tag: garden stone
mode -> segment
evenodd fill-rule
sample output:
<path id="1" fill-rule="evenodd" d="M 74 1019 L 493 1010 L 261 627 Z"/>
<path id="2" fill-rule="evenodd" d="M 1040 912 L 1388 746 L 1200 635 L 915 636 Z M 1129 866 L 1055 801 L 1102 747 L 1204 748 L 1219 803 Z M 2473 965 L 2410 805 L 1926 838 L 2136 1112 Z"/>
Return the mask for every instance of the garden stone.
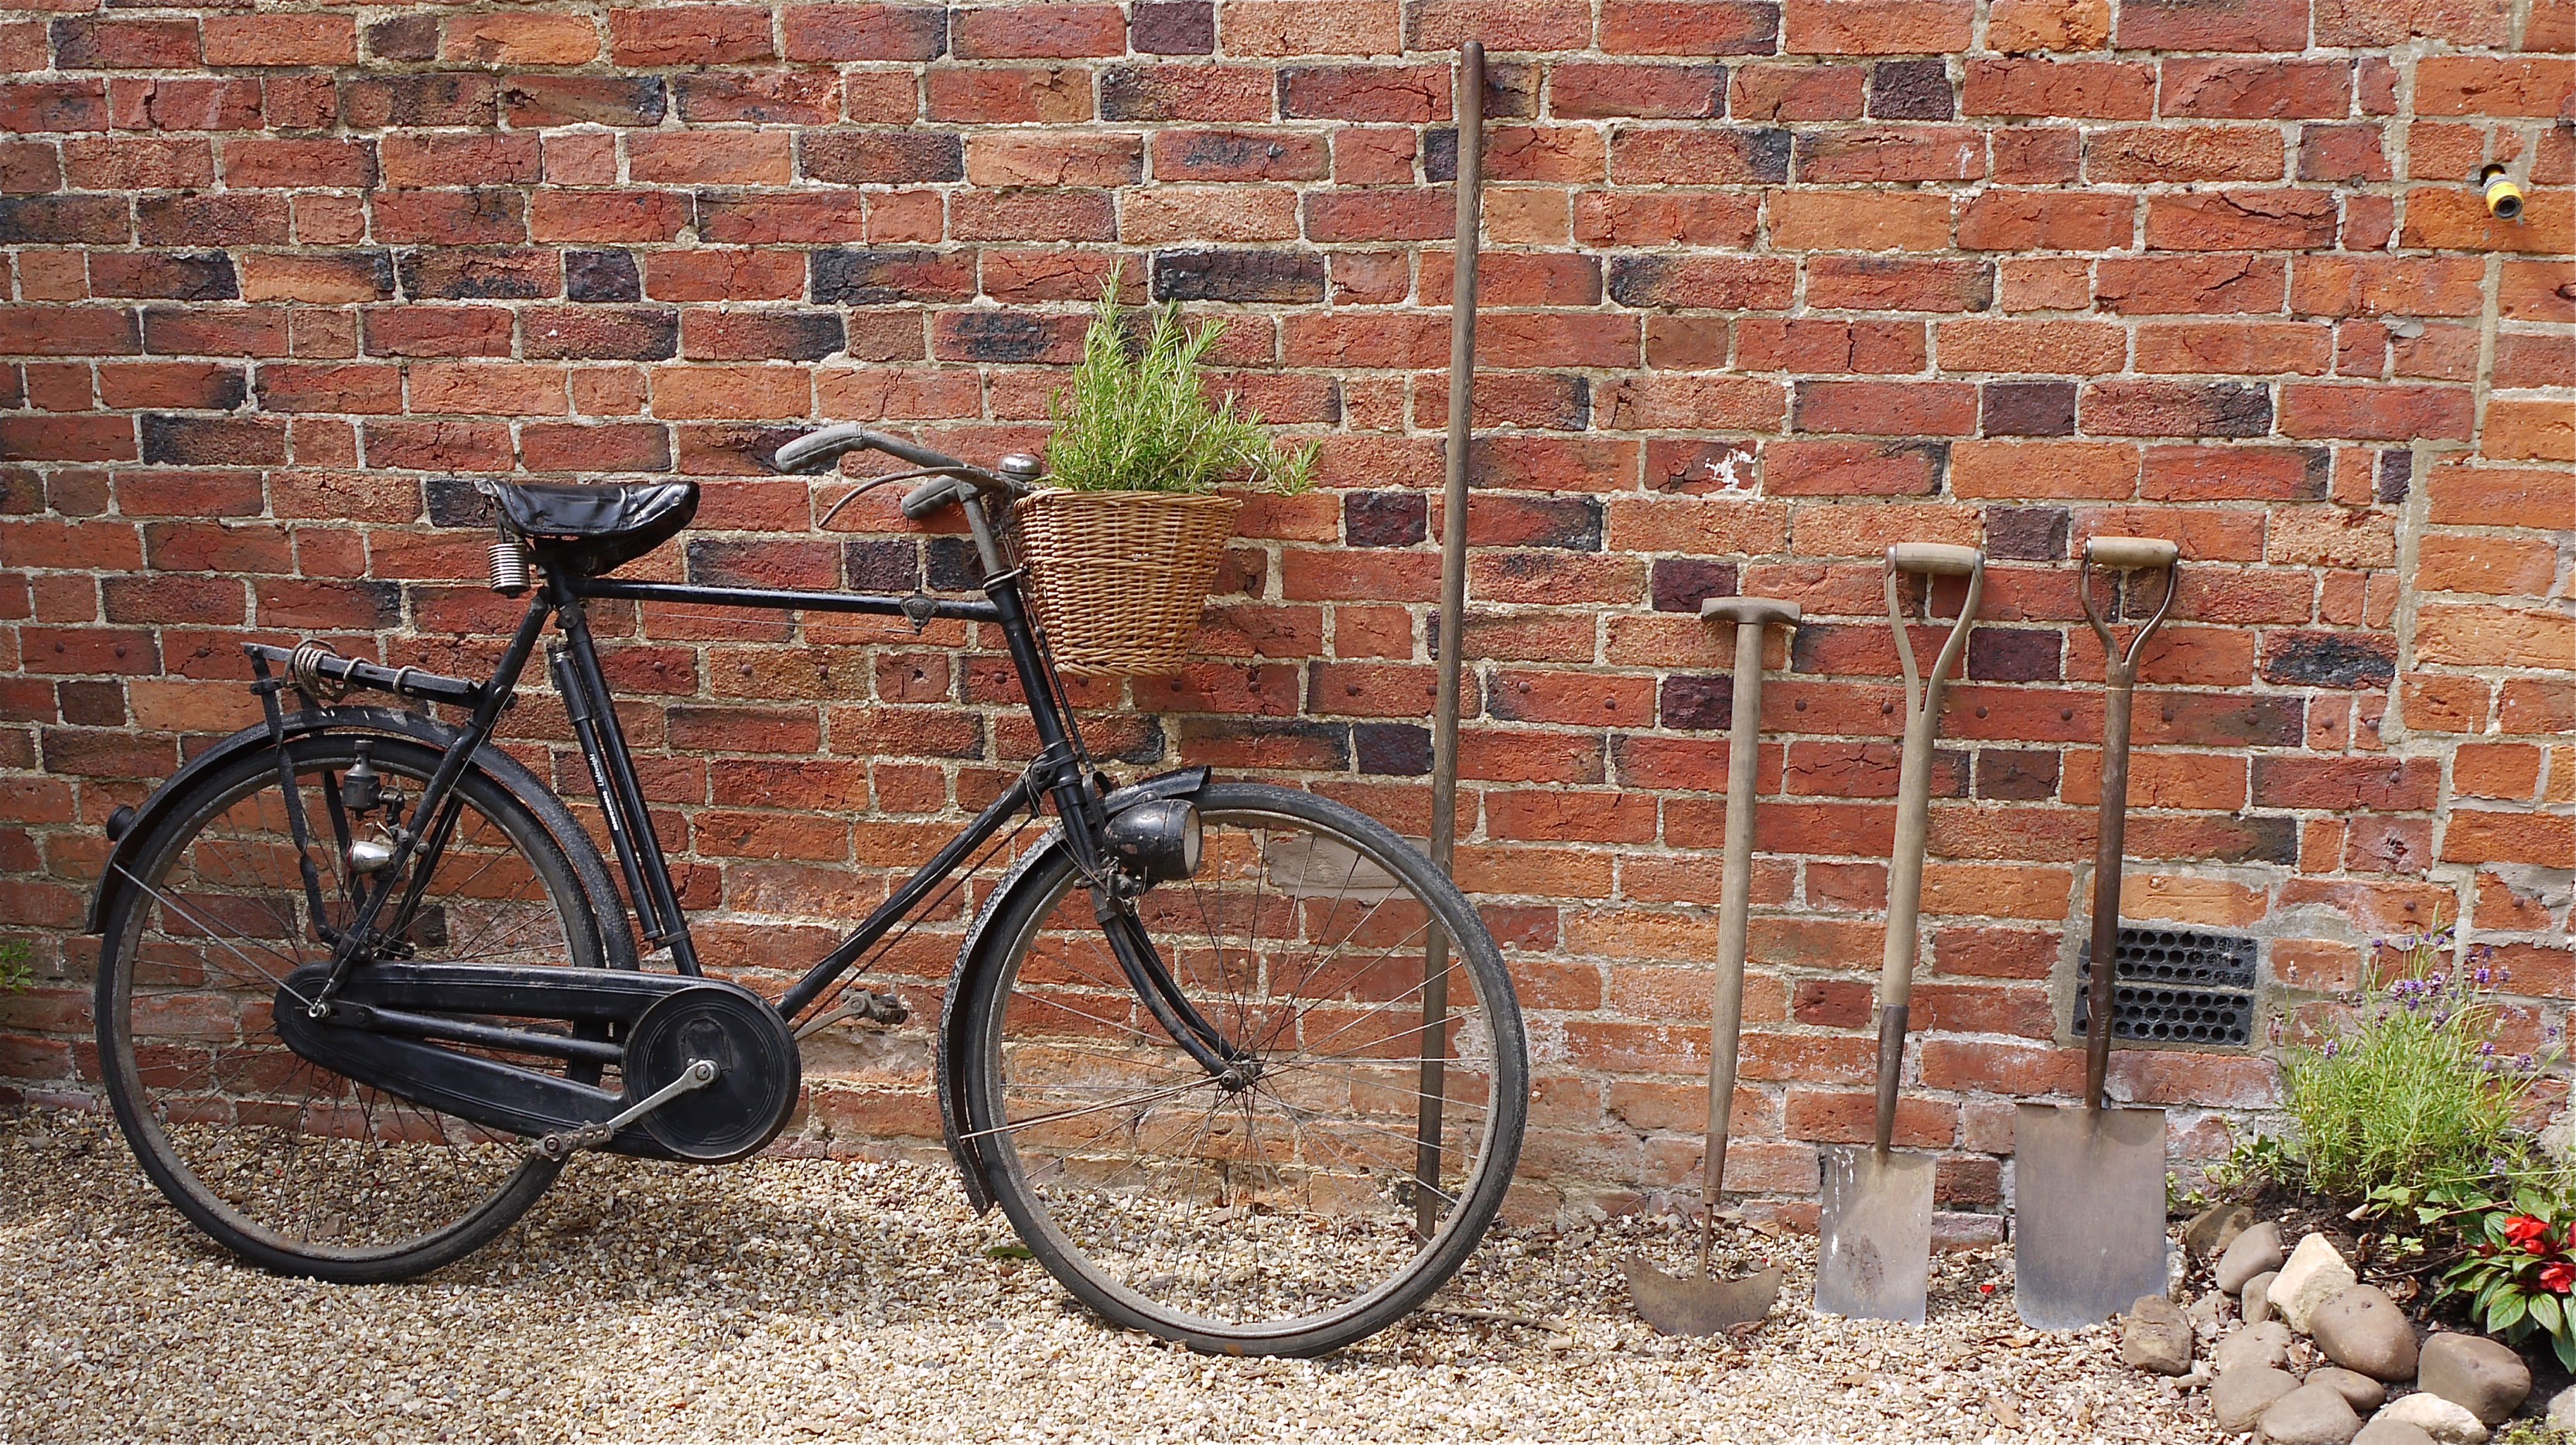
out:
<path id="1" fill-rule="evenodd" d="M 2377 1287 L 2364 1284 L 2344 1289 L 2315 1309 L 2309 1326 L 2317 1344 L 2334 1363 L 2380 1381 L 2402 1381 L 2416 1376 L 2419 1351 L 2412 1326 L 2400 1307 Z"/>
<path id="2" fill-rule="evenodd" d="M 2211 1409 L 2221 1431 L 2236 1435 L 2252 1430 L 2265 1411 L 2275 1402 L 2299 1387 L 2299 1382 L 2284 1370 L 2272 1368 L 2249 1368 L 2221 1374 L 2209 1393 Z"/>
<path id="3" fill-rule="evenodd" d="M 2434 1439 L 2417 1426 L 2387 1417 L 2384 1413 L 2369 1421 L 2355 1437 L 2351 1445 L 2436 1445 Z"/>
<path id="4" fill-rule="evenodd" d="M 2268 1297 L 2294 1332 L 2308 1333 L 2314 1312 L 2339 1292 L 2358 1283 L 2354 1270 L 2323 1234 L 2310 1234 L 2299 1242 L 2268 1291 Z"/>
<path id="5" fill-rule="evenodd" d="M 2376 1418 L 2401 1422 L 2417 1427 L 2440 1445 L 2483 1445 L 2488 1436 L 2487 1427 L 2466 1407 L 2429 1392 L 2420 1391 L 2392 1402 L 2381 1410 Z"/>
<path id="6" fill-rule="evenodd" d="M 2367 1415 L 2385 1402 L 2387 1389 L 2380 1381 L 2355 1370 L 2339 1367 L 2325 1367 L 2311 1372 L 2306 1379 L 2307 1384 L 2327 1384 L 2341 1393 L 2356 1412 Z"/>
<path id="7" fill-rule="evenodd" d="M 2576 1434 L 2576 1385 L 2571 1385 L 2554 1396 L 2547 1407 L 2546 1424 L 2552 1429 Z"/>
<path id="8" fill-rule="evenodd" d="M 2270 1319 L 2273 1312 L 2268 1296 L 2269 1287 L 2277 1278 L 2277 1271 L 2268 1271 L 2247 1282 L 2240 1295 L 2240 1314 L 2248 1324 L 2260 1324 Z"/>
<path id="9" fill-rule="evenodd" d="M 2122 1320 L 2121 1342 L 2123 1362 L 2131 1367 L 2165 1375 L 2181 1375 L 2190 1371 L 2194 1344 L 2193 1328 L 2181 1309 L 2164 1295 L 2141 1296 Z"/>
<path id="10" fill-rule="evenodd" d="M 2248 1227 L 2227 1245 L 2214 1268 L 2214 1280 L 2219 1288 L 2230 1293 L 2241 1293 L 2246 1283 L 2259 1274 L 2280 1269 L 2285 1257 L 2280 1225 L 2275 1221 L 2266 1221 Z"/>
<path id="11" fill-rule="evenodd" d="M 2362 1427 L 2362 1420 L 2342 1394 L 2327 1383 L 2311 1382 L 2291 1391 L 2269 1406 L 2260 1417 L 2261 1438 L 2272 1445 L 2348 1445 Z"/>
<path id="12" fill-rule="evenodd" d="M 2516 1351 L 2499 1342 L 2481 1335 L 2462 1333 L 2437 1333 L 2424 1343 L 2419 1388 L 2464 1406 L 2490 1427 L 2509 1417 L 2531 1393 L 2531 1371 Z"/>
<path id="13" fill-rule="evenodd" d="M 2213 1356 L 2216 1367 L 2222 1375 L 2245 1368 L 2278 1369 L 2286 1364 L 2290 1334 L 2286 1326 L 2275 1320 L 2239 1330 L 2219 1342 Z"/>
<path id="14" fill-rule="evenodd" d="M 2204 1339 L 2215 1338 L 2226 1317 L 2227 1296 L 2217 1291 L 2210 1291 L 2193 1300 L 2185 1311 L 2197 1336 Z"/>
<path id="15" fill-rule="evenodd" d="M 2196 1215 L 2182 1228 L 2182 1241 L 2191 1258 L 2204 1259 L 2225 1251 L 2254 1221 L 2251 1209 L 2242 1203 L 2212 1205 Z"/>

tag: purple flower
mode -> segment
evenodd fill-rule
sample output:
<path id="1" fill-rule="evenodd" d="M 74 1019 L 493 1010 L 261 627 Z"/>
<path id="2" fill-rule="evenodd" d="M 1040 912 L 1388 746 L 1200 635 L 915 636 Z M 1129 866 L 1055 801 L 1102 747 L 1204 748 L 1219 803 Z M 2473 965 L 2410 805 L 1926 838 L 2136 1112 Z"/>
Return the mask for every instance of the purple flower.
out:
<path id="1" fill-rule="evenodd" d="M 2482 1056 L 2493 1056 L 2496 1052 L 2496 1045 L 2491 1041 L 2482 1045 L 2479 1052 Z"/>
<path id="2" fill-rule="evenodd" d="M 2340 1040 L 2331 1040 L 2324 1046 L 2323 1057 L 2331 1059 L 2337 1056 L 2340 1051 Z"/>

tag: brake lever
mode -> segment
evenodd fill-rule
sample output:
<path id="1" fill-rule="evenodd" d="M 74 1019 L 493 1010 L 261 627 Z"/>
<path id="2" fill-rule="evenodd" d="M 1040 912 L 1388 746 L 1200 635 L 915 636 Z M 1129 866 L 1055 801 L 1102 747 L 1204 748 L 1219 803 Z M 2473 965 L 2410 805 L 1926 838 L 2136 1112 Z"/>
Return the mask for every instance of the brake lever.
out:
<path id="1" fill-rule="evenodd" d="M 834 503 L 817 522 L 815 530 L 824 530 L 845 506 L 869 492 L 886 485 L 929 477 L 947 475 L 950 468 L 923 468 L 910 471 L 888 474 L 873 478 L 852 490 Z"/>

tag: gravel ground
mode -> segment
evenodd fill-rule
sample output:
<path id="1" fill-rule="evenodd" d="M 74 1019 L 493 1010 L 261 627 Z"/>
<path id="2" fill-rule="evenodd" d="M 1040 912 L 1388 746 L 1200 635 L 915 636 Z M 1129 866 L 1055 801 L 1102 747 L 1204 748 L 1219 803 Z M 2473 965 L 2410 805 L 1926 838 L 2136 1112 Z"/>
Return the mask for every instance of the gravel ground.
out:
<path id="1" fill-rule="evenodd" d="M 2183 1445 L 2219 1439 L 2203 1407 L 2118 1364 L 2112 1329 L 2033 1335 L 2017 1323 L 2001 1251 L 1948 1255 L 1936 1264 L 1928 1329 L 1810 1317 L 1811 1244 L 1749 1237 L 1787 1265 L 1790 1283 L 1774 1319 L 1745 1340 L 1665 1341 L 1628 1311 L 1617 1261 L 1639 1243 L 1684 1271 L 1696 1239 L 1676 1221 L 1618 1221 L 1557 1235 L 1495 1236 L 1430 1311 L 1321 1362 L 1206 1359 L 1098 1324 L 1034 1265 L 986 1253 L 1012 1239 L 1000 1215 L 973 1220 L 945 1169 L 919 1164 L 767 1159 L 712 1172 L 587 1157 L 502 1241 L 422 1284 L 359 1289 L 274 1277 L 238 1263 L 189 1228 L 150 1188 L 112 1128 L 87 1118 L 0 1115 L 0 1272 L 16 1301 L 0 1319 L 0 1443 L 138 1439 L 396 1441 L 1613 1441 L 1617 1442 L 2144 1441 Z"/>

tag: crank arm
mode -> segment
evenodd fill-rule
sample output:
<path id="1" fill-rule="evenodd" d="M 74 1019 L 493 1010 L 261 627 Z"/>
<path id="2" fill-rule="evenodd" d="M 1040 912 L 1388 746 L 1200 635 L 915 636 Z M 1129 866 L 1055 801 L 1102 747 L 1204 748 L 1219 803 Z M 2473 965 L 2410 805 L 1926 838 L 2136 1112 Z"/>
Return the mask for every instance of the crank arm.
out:
<path id="1" fill-rule="evenodd" d="M 546 1135 L 527 1146 L 530 1157 L 559 1161 L 578 1149 L 604 1146 L 623 1128 L 647 1116 L 683 1094 L 706 1087 L 715 1081 L 720 1071 L 712 1061 L 695 1059 L 679 1077 L 606 1121 L 576 1129 Z"/>
<path id="2" fill-rule="evenodd" d="M 849 1019 L 886 1026 L 900 1025 L 909 1018 L 909 1010 L 898 997 L 862 988 L 853 990 L 851 996 L 831 1010 L 806 1022 L 795 1029 L 794 1038 L 801 1040 L 835 1023 Z"/>

